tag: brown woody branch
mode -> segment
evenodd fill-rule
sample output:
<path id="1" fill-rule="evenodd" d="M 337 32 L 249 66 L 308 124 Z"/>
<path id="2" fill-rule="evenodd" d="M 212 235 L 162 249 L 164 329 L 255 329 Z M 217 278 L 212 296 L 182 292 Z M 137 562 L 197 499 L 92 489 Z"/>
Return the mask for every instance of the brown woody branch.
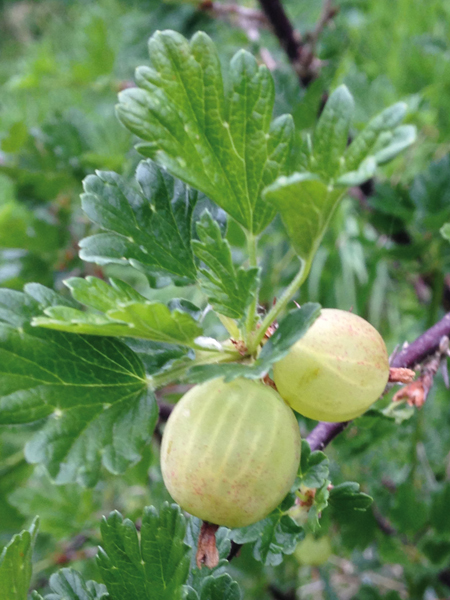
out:
<path id="1" fill-rule="evenodd" d="M 332 0 L 325 0 L 323 10 L 314 30 L 303 38 L 300 34 L 293 26 L 285 11 L 284 7 L 281 0 L 259 0 L 261 6 L 274 32 L 297 74 L 301 85 L 306 88 L 318 75 L 322 64 L 315 54 L 317 43 L 321 33 L 325 27 L 336 14 L 338 9 L 332 5 Z"/>
<path id="2" fill-rule="evenodd" d="M 441 320 L 394 356 L 391 362 L 391 366 L 395 368 L 411 368 L 421 363 L 428 357 L 438 351 L 442 338 L 450 336 L 450 313 L 447 313 Z M 307 438 L 312 450 L 321 450 L 327 445 L 348 426 L 349 422 L 339 423 L 334 423 L 320 422 L 310 433 Z"/>

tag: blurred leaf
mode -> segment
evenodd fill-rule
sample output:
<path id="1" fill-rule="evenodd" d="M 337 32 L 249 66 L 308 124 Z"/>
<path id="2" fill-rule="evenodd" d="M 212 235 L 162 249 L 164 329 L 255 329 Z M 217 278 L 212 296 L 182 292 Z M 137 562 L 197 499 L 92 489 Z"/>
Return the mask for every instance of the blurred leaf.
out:
<path id="1" fill-rule="evenodd" d="M 49 533 L 60 539 L 75 536 L 81 532 L 97 525 L 97 519 L 94 512 L 99 508 L 99 496 L 94 494 L 92 490 L 85 489 L 75 484 L 63 486 L 55 486 L 45 472 L 38 475 L 36 471 L 27 484 L 9 493 L 8 498 L 10 503 L 27 518 L 32 518 L 37 514 L 40 518 L 40 532 Z"/>
<path id="2" fill-rule="evenodd" d="M 0 424 L 8 424 L 32 422 L 51 415 L 26 446 L 26 459 L 32 463 L 44 462 L 52 477 L 59 483 L 79 481 L 86 485 L 94 485 L 98 480 L 102 463 L 111 473 L 119 473 L 140 459 L 141 450 L 150 438 L 157 419 L 157 408 L 154 396 L 148 389 L 144 369 L 138 357 L 124 344 L 118 341 L 100 337 L 86 337 L 30 327 L 29 320 L 52 302 L 60 303 L 63 299 L 49 289 L 46 295 L 41 286 L 29 286 L 26 294 L 0 289 L 0 319 L 7 322 L 0 324 L 0 345 L 2 385 L 0 403 Z"/>
<path id="3" fill-rule="evenodd" d="M 440 230 L 441 234 L 446 240 L 450 241 L 450 223 L 447 223 L 443 225 Z"/>
<path id="4" fill-rule="evenodd" d="M 35 214 L 30 210 L 16 202 L 10 202 L 0 207 L 0 247 L 5 248 L 19 248 L 40 254 L 54 251 L 60 247 L 60 232 L 56 226 L 42 219 L 37 218 Z"/>
<path id="5" fill-rule="evenodd" d="M 400 532 L 409 534 L 418 532 L 426 523 L 428 519 L 428 509 L 426 504 L 418 497 L 416 489 L 412 482 L 407 481 L 396 488 L 395 502 L 391 512 L 391 517 Z"/>
<path id="6" fill-rule="evenodd" d="M 83 239 L 80 243 L 80 256 L 84 260 L 102 265 L 111 263 L 128 264 L 150 275 L 156 272 L 171 273 L 186 282 L 192 282 L 197 274 L 190 245 L 192 212 L 197 200 L 197 193 L 175 180 L 150 161 L 143 161 L 137 167 L 136 178 L 140 190 L 127 183 L 124 178 L 114 172 L 100 172 L 85 179 L 82 200 L 83 209 L 90 219 L 108 232 L 99 234 Z"/>
<path id="7" fill-rule="evenodd" d="M 410 190 L 410 196 L 417 212 L 416 220 L 423 231 L 436 231 L 442 228 L 443 224 L 450 219 L 450 157 L 447 153 L 441 160 L 430 163 L 426 170 L 415 177 Z"/>
<path id="8" fill-rule="evenodd" d="M 9 153 L 14 153 L 19 151 L 22 147 L 26 141 L 28 136 L 28 130 L 25 123 L 22 121 L 18 121 L 11 125 L 6 136 L 2 138 L 0 147 L 4 152 Z"/>
<path id="9" fill-rule="evenodd" d="M 373 500 L 370 496 L 364 493 L 360 492 L 360 485 L 355 482 L 346 482 L 331 488 L 328 501 L 330 505 L 338 510 L 347 511 L 357 510 L 358 511 L 364 511 L 372 504 Z"/>
<path id="10" fill-rule="evenodd" d="M 203 582 L 198 594 L 192 589 L 188 589 L 188 595 L 185 596 L 185 600 L 241 600 L 241 594 L 237 582 L 233 580 L 229 574 L 224 574 L 217 577 L 210 576 L 203 580 Z"/>
<path id="11" fill-rule="evenodd" d="M 103 520 L 101 527 L 103 545 L 100 549 L 97 559 L 100 572 L 113 599 L 118 600 L 142 600 L 146 598 L 170 600 L 181 599 L 189 568 L 189 547 L 183 542 L 186 530 L 185 519 L 178 506 L 165 503 L 158 514 L 154 507 L 145 508 L 139 539 L 134 525 L 129 519 L 124 520 L 120 514 L 115 512 Z"/>
<path id="12" fill-rule="evenodd" d="M 347 146 L 349 130 L 354 107 L 354 102 L 352 96 L 345 85 L 341 85 L 331 94 L 320 117 L 314 132 L 313 141 L 313 151 L 310 161 L 310 171 L 317 173 L 326 180 L 332 178 L 339 169 L 341 162 L 341 158 Z"/>
<path id="13" fill-rule="evenodd" d="M 36 518 L 28 531 L 24 531 L 14 536 L 10 542 L 4 549 L 0 556 L 0 597 L 4 600 L 26 600 L 31 580 L 32 570 L 32 556 L 33 548 L 38 529 L 39 520 Z"/>
<path id="14" fill-rule="evenodd" d="M 371 156 L 369 156 L 361 162 L 358 169 L 354 171 L 348 172 L 341 176 L 337 180 L 337 184 L 343 186 L 349 187 L 358 186 L 362 184 L 372 177 L 375 173 L 377 165 L 375 158 Z"/>
<path id="15" fill-rule="evenodd" d="M 201 268 L 200 273 L 202 274 L 201 285 L 207 295 L 210 303 L 216 311 L 228 317 L 238 319 L 242 318 L 255 295 L 258 282 L 259 268 L 245 269 L 241 267 L 236 270 L 233 264 L 230 245 L 227 240 L 222 237 L 219 225 L 212 217 L 209 212 L 205 211 L 196 226 L 199 239 L 192 242 L 194 253 L 208 268 Z"/>
<path id="16" fill-rule="evenodd" d="M 283 173 L 290 148 L 293 131 L 293 122 L 290 116 L 280 117 L 271 123 L 274 101 L 274 87 L 271 75 L 265 66 L 258 66 L 254 57 L 244 51 L 238 52 L 230 63 L 230 91 L 225 98 L 220 64 L 216 49 L 210 38 L 202 32 L 197 33 L 190 42 L 174 31 L 155 32 L 148 45 L 153 68 L 141 67 L 136 72 L 137 87 L 123 91 L 119 97 L 118 116 L 127 127 L 146 142 L 139 145 L 138 150 L 193 187 L 203 192 L 248 230 L 257 233 L 261 232 L 274 217 L 274 210 L 261 200 L 261 190 Z"/>
<path id="17" fill-rule="evenodd" d="M 389 107 L 374 117 L 352 142 L 344 154 L 345 167 L 341 170 L 354 171 L 366 159 L 371 156 L 375 158 L 376 163 L 380 164 L 392 158 L 402 150 L 410 145 L 415 140 L 415 129 L 408 125 L 406 130 L 401 128 L 395 129 L 404 118 L 406 114 L 407 104 L 400 102 Z"/>
<path id="18" fill-rule="evenodd" d="M 441 534 L 450 532 L 450 524 L 448 516 L 448 509 L 450 505 L 450 482 L 445 482 L 440 490 L 434 494 L 432 503 L 430 516 L 431 524 L 437 533 Z"/>
<path id="19" fill-rule="evenodd" d="M 49 585 L 52 593 L 48 594 L 43 597 L 34 591 L 32 596 L 33 600 L 112 600 L 104 585 L 91 581 L 85 582 L 84 578 L 77 571 L 67 568 L 53 574 L 50 578 Z"/>

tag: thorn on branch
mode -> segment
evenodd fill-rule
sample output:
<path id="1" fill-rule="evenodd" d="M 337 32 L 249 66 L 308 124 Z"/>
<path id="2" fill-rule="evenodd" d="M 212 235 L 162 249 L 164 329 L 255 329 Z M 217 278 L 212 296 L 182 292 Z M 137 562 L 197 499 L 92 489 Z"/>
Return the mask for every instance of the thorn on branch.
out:
<path id="1" fill-rule="evenodd" d="M 201 569 L 203 565 L 211 569 L 217 567 L 219 563 L 219 554 L 216 545 L 216 539 L 215 535 L 219 527 L 203 520 L 199 536 L 196 557 L 196 563 L 198 568 Z"/>

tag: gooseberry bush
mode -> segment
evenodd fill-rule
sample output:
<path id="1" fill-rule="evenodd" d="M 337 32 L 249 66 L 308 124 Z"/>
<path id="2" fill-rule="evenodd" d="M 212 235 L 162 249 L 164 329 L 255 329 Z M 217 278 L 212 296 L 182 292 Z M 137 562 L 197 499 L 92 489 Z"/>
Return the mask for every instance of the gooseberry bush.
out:
<path id="1" fill-rule="evenodd" d="M 174 502 L 146 508 L 138 527 L 116 511 L 103 519 L 97 563 L 102 582 L 88 581 L 76 570 L 66 568 L 51 576 L 49 600 L 237 599 L 243 596 L 226 563 L 243 544 L 264 566 L 275 567 L 292 553 L 315 565 L 331 553 L 327 537 L 315 545 L 314 536 L 330 504 L 336 512 L 366 511 L 372 500 L 352 481 L 333 486 L 326 455 L 300 439 L 298 415 L 327 422 L 343 422 L 363 414 L 381 396 L 389 377 L 388 355 L 382 338 L 372 326 L 351 312 L 323 309 L 317 303 L 295 304 L 334 212 L 349 189 L 370 180 L 379 165 L 386 164 L 415 141 L 415 128 L 403 122 L 407 106 L 399 102 L 382 111 L 357 132 L 352 127 L 355 101 L 345 85 L 332 90 L 311 136 L 302 136 L 290 115 L 274 117 L 275 89 L 271 73 L 246 51 L 240 51 L 223 67 L 212 40 L 202 31 L 189 40 L 172 30 L 154 33 L 149 42 L 150 63 L 136 71 L 136 85 L 119 93 L 118 119 L 137 139 L 136 149 L 141 158 L 133 180 L 110 170 L 86 176 L 81 207 L 96 231 L 79 242 L 81 260 L 94 265 L 126 267 L 127 278 L 73 277 L 63 281 L 71 296 L 31 282 L 21 291 L 0 289 L 0 425 L 30 425 L 24 452 L 28 463 L 41 465 L 57 485 L 97 486 L 104 472 L 120 477 L 140 462 L 153 435 L 161 440 L 161 466 L 164 483 Z M 268 228 L 280 222 L 297 268 L 283 294 L 270 307 L 260 305 L 261 277 L 259 242 Z M 39 519 L 29 529 L 15 536 L 0 557 L 0 598 L 7 600 L 24 600 L 31 579 L 31 555 Z M 164 391 L 180 383 L 186 391 L 168 418 L 163 413 Z M 161 292 L 161 300 L 149 300 L 130 283 L 133 270 Z M 246 241 L 233 249 L 227 230 Z M 43 600 L 36 591 L 32 600 Z"/>

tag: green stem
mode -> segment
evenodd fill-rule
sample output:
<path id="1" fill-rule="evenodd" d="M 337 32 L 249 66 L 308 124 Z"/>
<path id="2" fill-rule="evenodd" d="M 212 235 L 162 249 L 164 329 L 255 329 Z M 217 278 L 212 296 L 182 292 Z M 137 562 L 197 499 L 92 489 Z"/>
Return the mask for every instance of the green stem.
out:
<path id="1" fill-rule="evenodd" d="M 256 318 L 256 314 L 258 303 L 258 295 L 256 292 L 253 300 L 248 309 L 247 317 L 246 322 L 246 339 L 248 344 L 251 334 L 255 325 Z M 255 235 L 246 231 L 248 253 L 249 257 L 249 264 L 251 268 L 257 268 L 257 239 Z"/>
<path id="2" fill-rule="evenodd" d="M 286 289 L 282 296 L 266 315 L 256 335 L 249 345 L 249 352 L 254 353 L 261 342 L 267 330 L 285 308 L 305 280 L 309 272 L 311 261 L 306 262 L 301 259 L 301 266 L 298 273 L 291 283 Z"/>

